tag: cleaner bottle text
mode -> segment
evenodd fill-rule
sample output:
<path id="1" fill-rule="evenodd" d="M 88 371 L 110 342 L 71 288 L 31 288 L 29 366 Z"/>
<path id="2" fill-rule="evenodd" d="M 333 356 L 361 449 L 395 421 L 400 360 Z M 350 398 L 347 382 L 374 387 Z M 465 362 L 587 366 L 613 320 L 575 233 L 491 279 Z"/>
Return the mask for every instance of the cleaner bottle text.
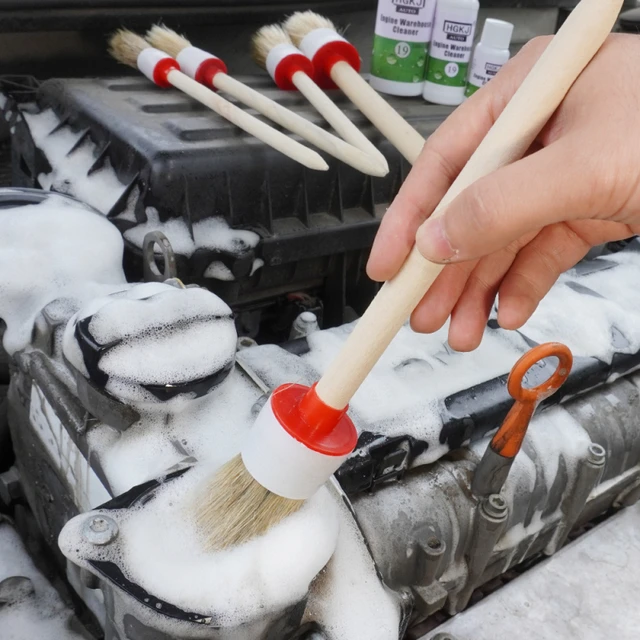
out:
<path id="1" fill-rule="evenodd" d="M 429 42 L 431 37 L 436 0 L 379 0 L 371 65 L 371 84 L 376 90 L 394 95 L 409 96 L 420 95 L 423 87 Z"/>
<path id="2" fill-rule="evenodd" d="M 479 4 L 478 0 L 439 0 L 436 9 L 425 87 L 423 95 L 426 100 L 444 105 L 458 105 L 463 101 L 476 25 Z"/>
<path id="3" fill-rule="evenodd" d="M 480 41 L 475 50 L 469 75 L 465 96 L 469 97 L 493 78 L 510 58 L 510 52 L 509 48 L 514 27 L 511 23 L 494 19 L 486 19 Z"/>

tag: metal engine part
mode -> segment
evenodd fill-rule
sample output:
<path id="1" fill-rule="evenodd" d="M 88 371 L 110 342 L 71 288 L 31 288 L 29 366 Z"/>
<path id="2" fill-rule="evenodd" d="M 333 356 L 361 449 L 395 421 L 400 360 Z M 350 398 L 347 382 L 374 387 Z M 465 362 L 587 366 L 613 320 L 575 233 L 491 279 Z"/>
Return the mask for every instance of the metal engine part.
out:
<path id="1" fill-rule="evenodd" d="M 242 438 L 249 434 L 253 416 L 271 389 L 282 381 L 314 381 L 349 332 L 349 326 L 312 333 L 283 346 L 238 344 L 228 307 L 212 293 L 173 281 L 144 284 L 110 283 L 106 294 L 49 299 L 36 314 L 29 343 L 14 352 L 8 401 L 9 423 L 16 459 L 15 469 L 0 476 L 0 496 L 8 509 L 27 502 L 43 536 L 74 589 L 100 622 L 107 640 L 169 640 L 175 638 L 214 638 L 224 640 L 286 640 L 309 637 L 331 640 L 398 640 L 440 611 L 453 616 L 467 607 L 475 590 L 526 561 L 557 552 L 574 528 L 637 500 L 640 495 L 640 380 L 635 335 L 628 320 L 640 307 L 640 292 L 629 290 L 622 306 L 616 288 L 607 300 L 602 291 L 640 263 L 637 242 L 584 264 L 556 286 L 585 305 L 607 303 L 609 361 L 581 352 L 566 386 L 535 417 L 499 495 L 474 495 L 473 482 L 489 440 L 510 406 L 505 377 L 515 360 L 537 342 L 526 332 L 513 336 L 490 324 L 485 345 L 474 355 L 476 370 L 463 377 L 461 356 L 447 349 L 442 335 L 420 336 L 405 328 L 353 403 L 351 413 L 360 434 L 359 447 L 307 513 L 331 516 L 303 522 L 302 534 L 323 521 L 326 557 L 315 556 L 316 533 L 290 538 L 262 576 L 266 581 L 287 567 L 286 582 L 300 586 L 276 602 L 257 590 L 255 606 L 237 617 L 234 610 L 253 604 L 244 594 L 229 611 L 221 598 L 232 591 L 232 579 L 201 606 L 211 568 L 193 546 L 185 511 L 197 481 L 236 452 Z M 277 545 L 276 538 L 264 538 L 260 554 L 243 559 L 243 549 L 232 550 L 246 582 Z M 131 565 L 131 553 L 146 546 L 152 555 L 148 565 Z M 542 363 L 531 375 L 531 384 L 547 377 L 554 363 Z M 156 567 L 175 567 L 172 577 L 158 582 Z M 382 383 L 391 402 L 376 406 Z M 281 525 L 286 536 L 297 526 L 292 518 Z M 190 602 L 185 574 L 198 591 Z M 286 563 L 303 549 L 302 560 L 289 569 Z M 198 332 L 200 324 L 215 332 L 204 340 Z M 543 315 L 556 312 L 553 294 Z M 132 533 L 132 522 L 140 522 L 139 535 Z"/>

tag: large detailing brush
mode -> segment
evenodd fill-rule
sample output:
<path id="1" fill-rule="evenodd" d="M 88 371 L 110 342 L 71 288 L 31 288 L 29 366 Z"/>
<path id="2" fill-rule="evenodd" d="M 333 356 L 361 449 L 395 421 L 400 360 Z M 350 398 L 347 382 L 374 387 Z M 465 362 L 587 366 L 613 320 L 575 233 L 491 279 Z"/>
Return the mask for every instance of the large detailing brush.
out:
<path id="1" fill-rule="evenodd" d="M 163 52 L 150 46 L 144 39 L 130 31 L 122 29 L 115 33 L 110 40 L 110 54 L 121 63 L 137 69 L 158 86 L 165 88 L 174 87 L 203 104 L 248 133 L 306 167 L 317 170 L 327 170 L 328 166 L 319 154 L 295 141 L 224 99 L 180 71 L 180 65 L 175 59 Z"/>
<path id="2" fill-rule="evenodd" d="M 240 543 L 262 533 L 295 510 L 329 478 L 356 444 L 355 429 L 345 413 L 348 402 L 444 267 L 425 260 L 415 246 L 399 273 L 384 285 L 350 335 L 341 351 L 316 386 L 309 389 L 295 385 L 286 385 L 276 390 L 262 410 L 239 457 L 227 464 L 211 479 L 202 496 L 203 505 L 198 515 L 199 522 L 211 545 L 217 547 Z M 623 0 L 582 0 L 572 12 L 470 159 L 432 215 L 438 216 L 453 199 L 478 179 L 522 157 L 557 108 L 576 79 L 602 45 L 616 20 Z"/>
<path id="3" fill-rule="evenodd" d="M 331 21 L 311 11 L 296 12 L 284 23 L 284 27 L 294 44 L 313 62 L 316 81 L 325 88 L 338 87 L 397 149 L 409 163 L 414 164 L 422 150 L 425 140 L 391 105 L 374 90 L 359 73 L 361 61 L 356 48 L 340 35 Z"/>
<path id="4" fill-rule="evenodd" d="M 365 174 L 381 177 L 387 174 L 389 169 L 385 159 L 372 144 L 368 154 L 317 126 L 266 96 L 228 75 L 226 66 L 222 60 L 216 56 L 192 45 L 185 37 L 161 25 L 155 25 L 147 32 L 146 39 L 154 47 L 167 53 L 177 59 L 182 71 L 193 79 L 214 90 L 219 90 L 231 96 L 331 155 Z"/>
<path id="5" fill-rule="evenodd" d="M 260 29 L 252 38 L 252 57 L 257 64 L 267 70 L 279 88 L 285 90 L 297 89 L 306 98 L 345 141 L 376 158 L 388 170 L 388 166 L 384 157 L 371 142 L 324 92 L 313 80 L 314 70 L 311 61 L 299 50 L 294 46 L 285 30 L 280 25 L 268 25 Z"/>

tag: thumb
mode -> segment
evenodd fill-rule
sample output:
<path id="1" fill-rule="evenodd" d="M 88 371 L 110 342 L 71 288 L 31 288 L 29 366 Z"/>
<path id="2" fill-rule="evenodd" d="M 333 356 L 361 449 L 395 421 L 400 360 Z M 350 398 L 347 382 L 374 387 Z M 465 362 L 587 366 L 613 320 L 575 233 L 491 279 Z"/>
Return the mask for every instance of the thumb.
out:
<path id="1" fill-rule="evenodd" d="M 501 249 L 522 236 L 550 224 L 580 217 L 587 217 L 597 204 L 593 198 L 595 189 L 584 162 L 571 143 L 565 138 L 510 165 L 501 168 L 475 182 L 451 202 L 440 215 L 429 218 L 417 231 L 416 244 L 423 256 L 432 262 L 457 262 L 479 258 Z"/>

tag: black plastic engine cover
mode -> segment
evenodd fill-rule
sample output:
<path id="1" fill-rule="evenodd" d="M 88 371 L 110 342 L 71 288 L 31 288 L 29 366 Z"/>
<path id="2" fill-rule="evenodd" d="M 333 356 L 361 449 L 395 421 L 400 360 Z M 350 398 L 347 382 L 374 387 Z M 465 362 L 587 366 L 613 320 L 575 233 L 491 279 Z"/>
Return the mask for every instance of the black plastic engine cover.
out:
<path id="1" fill-rule="evenodd" d="M 181 216 L 188 227 L 210 216 L 223 217 L 232 228 L 254 230 L 262 238 L 256 248 L 237 255 L 198 250 L 190 257 L 177 255 L 178 278 L 208 287 L 238 310 L 294 292 L 311 290 L 323 301 L 325 327 L 342 323 L 346 305 L 362 312 L 377 288 L 363 279 L 365 261 L 383 213 L 395 195 L 410 167 L 351 103 L 338 92 L 332 96 L 349 117 L 386 155 L 391 170 L 385 178 L 371 178 L 323 153 L 331 169 L 325 172 L 311 171 L 280 154 L 177 91 L 159 89 L 142 77 L 107 79 L 73 79 L 45 81 L 35 95 L 40 110 L 51 106 L 64 125 L 82 133 L 96 145 L 95 171 L 108 161 L 127 190 L 108 214 L 123 233 L 137 223 L 116 218 L 134 192 L 140 192 L 134 212 L 138 223 L 146 222 L 146 207 L 157 208 L 161 222 Z M 17 127 L 14 136 L 14 179 L 22 186 L 38 187 L 37 175 L 48 170 L 29 133 Z M 391 101 L 401 114 L 427 138 L 452 109 L 430 105 L 419 99 Z M 266 75 L 243 78 L 244 81 L 322 127 L 325 121 L 297 94 L 278 91 Z M 138 280 L 142 272 L 142 251 L 127 242 L 125 269 L 130 280 Z M 236 278 L 230 283 L 204 277 L 204 272 L 213 259 L 223 262 Z M 264 260 L 264 267 L 250 275 L 254 258 Z"/>

